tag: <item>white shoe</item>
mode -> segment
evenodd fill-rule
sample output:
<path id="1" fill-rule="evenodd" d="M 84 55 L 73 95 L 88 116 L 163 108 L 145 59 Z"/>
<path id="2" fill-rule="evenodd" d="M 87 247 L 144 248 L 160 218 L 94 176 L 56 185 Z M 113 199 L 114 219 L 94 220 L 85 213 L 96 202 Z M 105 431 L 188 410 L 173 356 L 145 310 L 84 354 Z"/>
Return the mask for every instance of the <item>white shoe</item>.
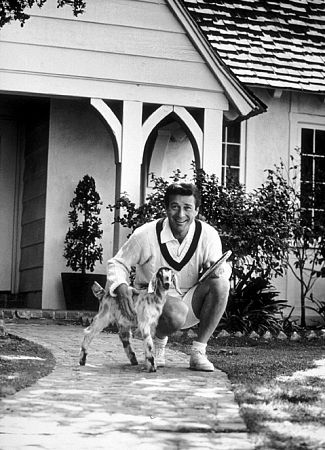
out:
<path id="1" fill-rule="evenodd" d="M 165 358 L 165 347 L 160 346 L 156 346 L 155 349 L 154 355 L 155 361 L 157 367 L 164 367 L 166 363 Z"/>
<path id="2" fill-rule="evenodd" d="M 208 359 L 205 353 L 202 352 L 198 350 L 193 351 L 192 349 L 190 360 L 190 368 L 191 370 L 202 371 L 212 372 L 215 370 L 214 366 Z"/>

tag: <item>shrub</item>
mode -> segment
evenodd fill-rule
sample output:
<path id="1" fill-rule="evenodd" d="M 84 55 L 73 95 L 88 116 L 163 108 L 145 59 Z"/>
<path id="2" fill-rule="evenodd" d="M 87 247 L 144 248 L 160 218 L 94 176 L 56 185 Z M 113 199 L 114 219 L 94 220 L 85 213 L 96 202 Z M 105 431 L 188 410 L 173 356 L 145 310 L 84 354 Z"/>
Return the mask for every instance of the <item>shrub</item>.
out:
<path id="1" fill-rule="evenodd" d="M 288 215 L 290 198 L 285 190 L 279 190 L 279 182 L 272 174 L 268 174 L 267 182 L 251 193 L 246 193 L 243 185 L 231 182 L 225 186 L 220 185 L 215 175 L 209 175 L 200 169 L 194 172 L 196 183 L 202 194 L 202 205 L 201 212 L 208 222 L 218 230 L 225 250 L 233 250 L 234 275 L 240 280 L 256 275 L 269 279 L 273 276 L 283 275 L 287 262 L 290 231 L 288 224 Z"/>
<path id="2" fill-rule="evenodd" d="M 83 275 L 88 270 L 93 271 L 97 260 L 102 262 L 102 254 L 103 250 L 102 245 L 97 243 L 97 240 L 101 239 L 103 232 L 100 228 L 101 220 L 99 217 L 100 211 L 99 205 L 102 203 L 99 195 L 96 189 L 95 180 L 87 174 L 78 184 L 74 192 L 75 196 L 70 204 L 71 210 L 68 214 L 70 224 L 71 224 L 66 235 L 65 240 L 64 256 L 67 260 L 66 265 L 74 271 L 80 271 Z"/>
<path id="3" fill-rule="evenodd" d="M 268 331 L 272 333 L 277 333 L 283 329 L 283 318 L 280 313 L 283 309 L 287 307 L 286 302 L 282 300 L 274 300 L 278 295 L 268 280 L 261 277 L 256 278 L 252 277 L 247 281 L 240 281 L 230 293 L 226 310 L 219 324 L 219 329 L 224 329 L 230 333 L 239 331 L 245 334 L 251 333 L 253 331 L 261 335 Z"/>

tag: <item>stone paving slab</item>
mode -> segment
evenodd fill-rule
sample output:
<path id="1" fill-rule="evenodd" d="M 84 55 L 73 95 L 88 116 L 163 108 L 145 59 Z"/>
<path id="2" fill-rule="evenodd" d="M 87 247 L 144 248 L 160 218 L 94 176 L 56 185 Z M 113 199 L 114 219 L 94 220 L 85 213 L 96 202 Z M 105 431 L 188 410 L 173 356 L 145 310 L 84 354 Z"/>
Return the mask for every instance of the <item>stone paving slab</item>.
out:
<path id="1" fill-rule="evenodd" d="M 165 368 L 159 368 L 156 373 L 147 373 L 143 363 L 133 367 L 129 364 L 117 335 L 102 333 L 94 340 L 90 348 L 86 367 L 78 366 L 78 355 L 83 333 L 80 326 L 34 323 L 10 323 L 6 325 L 9 332 L 36 342 L 50 349 L 56 358 L 56 366 L 53 372 L 30 387 L 0 401 L 0 448 L 4 450 L 15 449 L 67 449 L 71 447 L 78 449 L 103 449 L 176 450 L 199 449 L 252 450 L 254 446 L 248 435 L 226 375 L 218 370 L 213 373 L 193 372 L 188 369 L 188 356 L 173 350 L 167 350 L 167 363 Z M 139 361 L 143 360 L 141 340 L 133 340 Z"/>

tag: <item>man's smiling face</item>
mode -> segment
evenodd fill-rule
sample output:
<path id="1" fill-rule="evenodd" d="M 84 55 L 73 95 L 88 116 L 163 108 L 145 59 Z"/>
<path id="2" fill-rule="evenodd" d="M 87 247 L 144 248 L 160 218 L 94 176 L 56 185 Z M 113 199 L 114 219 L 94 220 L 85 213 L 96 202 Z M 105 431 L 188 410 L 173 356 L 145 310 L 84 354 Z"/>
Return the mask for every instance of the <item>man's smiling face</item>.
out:
<path id="1" fill-rule="evenodd" d="M 198 213 L 198 208 L 196 208 L 195 199 L 193 195 L 188 196 L 186 195 L 172 195 L 169 199 L 169 205 L 167 209 L 167 215 L 171 229 L 175 238 L 183 240 L 188 232 L 190 226 L 194 220 Z"/>

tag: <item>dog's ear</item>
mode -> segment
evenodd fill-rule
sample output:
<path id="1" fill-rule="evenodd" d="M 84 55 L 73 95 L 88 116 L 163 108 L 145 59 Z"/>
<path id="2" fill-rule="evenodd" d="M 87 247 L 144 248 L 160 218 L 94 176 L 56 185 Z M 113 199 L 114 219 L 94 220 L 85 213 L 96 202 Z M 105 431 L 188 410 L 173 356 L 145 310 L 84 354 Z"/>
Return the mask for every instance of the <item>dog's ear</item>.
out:
<path id="1" fill-rule="evenodd" d="M 105 290 L 95 281 L 92 286 L 92 291 L 95 297 L 101 300 L 103 297 L 105 293 Z"/>
<path id="2" fill-rule="evenodd" d="M 148 288 L 148 293 L 154 293 L 156 291 L 157 283 L 157 279 L 156 274 L 154 274 L 149 283 Z"/>
<path id="3" fill-rule="evenodd" d="M 175 289 L 176 290 L 178 294 L 182 295 L 182 292 L 179 287 L 178 282 L 177 276 L 176 276 L 174 272 L 173 271 L 172 279 Z"/>

